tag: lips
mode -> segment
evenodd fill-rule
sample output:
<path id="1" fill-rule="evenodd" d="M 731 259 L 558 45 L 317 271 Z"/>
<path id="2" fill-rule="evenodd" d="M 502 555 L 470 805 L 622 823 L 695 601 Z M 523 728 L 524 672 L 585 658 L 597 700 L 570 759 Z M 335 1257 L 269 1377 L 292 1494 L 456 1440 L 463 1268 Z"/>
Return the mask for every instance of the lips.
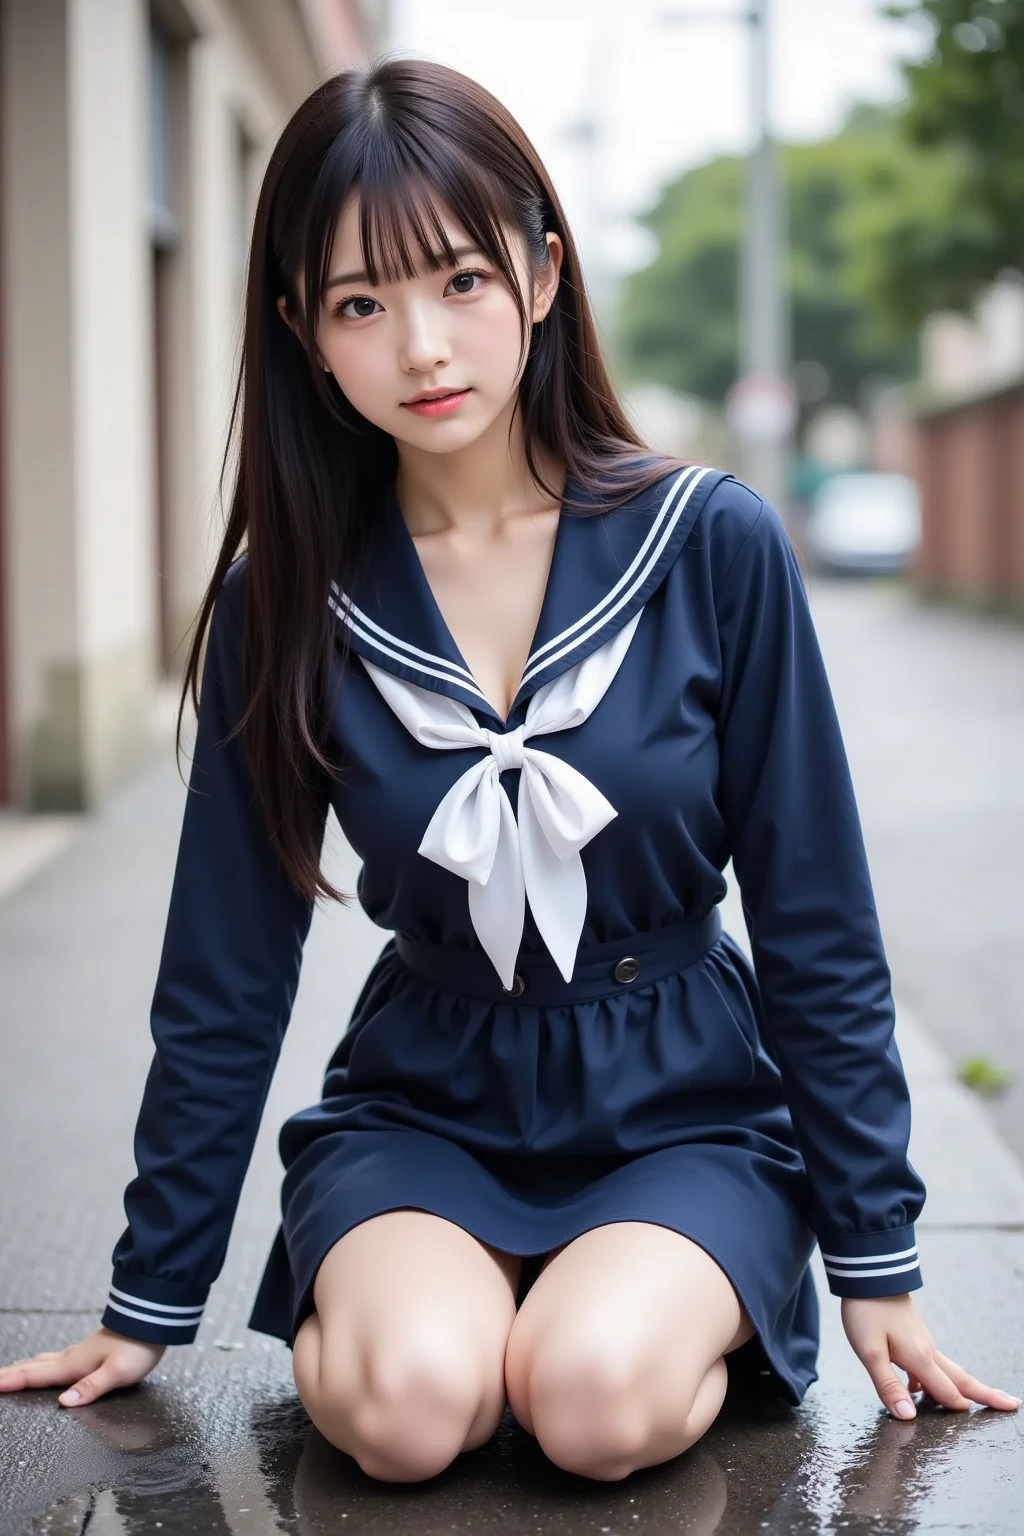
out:
<path id="1" fill-rule="evenodd" d="M 403 402 L 403 407 L 421 416 L 434 416 L 447 414 L 458 408 L 467 397 L 470 390 L 444 390 L 426 391 L 411 401 Z"/>
<path id="2" fill-rule="evenodd" d="M 447 387 L 438 387 L 433 389 L 423 390 L 405 404 L 415 404 L 446 397 L 453 394 L 463 393 L 466 391 Z"/>

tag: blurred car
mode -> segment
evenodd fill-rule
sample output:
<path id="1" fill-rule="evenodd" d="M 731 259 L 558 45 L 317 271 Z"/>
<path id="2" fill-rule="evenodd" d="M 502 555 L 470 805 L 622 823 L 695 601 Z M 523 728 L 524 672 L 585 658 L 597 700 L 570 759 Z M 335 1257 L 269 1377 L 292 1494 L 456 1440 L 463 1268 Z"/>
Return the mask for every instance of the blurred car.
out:
<path id="1" fill-rule="evenodd" d="M 914 480 L 901 473 L 863 471 L 838 473 L 829 478 L 810 498 L 801 539 L 811 567 L 824 572 L 880 574 L 905 572 L 913 562 L 921 540 L 921 511 L 919 490 Z"/>

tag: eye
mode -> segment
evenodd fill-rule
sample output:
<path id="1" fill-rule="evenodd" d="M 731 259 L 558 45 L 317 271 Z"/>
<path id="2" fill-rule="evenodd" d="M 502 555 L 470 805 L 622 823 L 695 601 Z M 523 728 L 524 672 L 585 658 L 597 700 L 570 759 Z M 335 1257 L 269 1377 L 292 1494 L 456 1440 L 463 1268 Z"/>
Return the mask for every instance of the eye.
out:
<path id="1" fill-rule="evenodd" d="M 334 313 L 350 318 L 364 318 L 374 313 L 375 308 L 381 308 L 376 300 L 365 296 L 356 296 L 342 302 L 336 309 Z"/>
<path id="2" fill-rule="evenodd" d="M 482 271 L 474 270 L 466 270 L 455 274 L 446 286 L 445 293 L 450 290 L 459 295 L 469 294 L 476 291 L 487 280 L 488 274 Z"/>

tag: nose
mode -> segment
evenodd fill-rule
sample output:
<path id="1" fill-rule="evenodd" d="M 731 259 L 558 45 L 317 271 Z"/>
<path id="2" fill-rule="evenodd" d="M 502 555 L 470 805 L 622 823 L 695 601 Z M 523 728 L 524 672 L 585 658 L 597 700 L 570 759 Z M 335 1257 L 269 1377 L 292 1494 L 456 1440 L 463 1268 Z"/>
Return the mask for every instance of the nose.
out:
<path id="1" fill-rule="evenodd" d="M 427 373 L 451 360 L 451 348 L 444 320 L 436 305 L 423 303 L 410 305 L 406 312 L 401 345 L 401 365 L 404 371 L 412 373 Z"/>

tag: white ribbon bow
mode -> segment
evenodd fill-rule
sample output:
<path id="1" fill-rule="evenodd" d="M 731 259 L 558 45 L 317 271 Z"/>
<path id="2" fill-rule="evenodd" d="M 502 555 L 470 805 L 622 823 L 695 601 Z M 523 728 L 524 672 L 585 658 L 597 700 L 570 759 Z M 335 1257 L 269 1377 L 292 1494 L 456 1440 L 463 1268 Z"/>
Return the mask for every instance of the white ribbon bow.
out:
<path id="1" fill-rule="evenodd" d="M 605 645 L 537 691 L 530 699 L 524 724 L 504 734 L 482 727 L 465 704 L 399 678 L 362 657 L 363 665 L 393 712 L 420 743 L 437 751 L 482 747 L 488 754 L 458 779 L 436 808 L 417 852 L 469 881 L 469 910 L 474 929 L 506 988 L 512 987 L 528 899 L 538 930 L 564 979 L 570 981 L 587 907 L 587 887 L 579 851 L 619 813 L 586 777 L 556 756 L 525 746 L 527 738 L 573 728 L 586 720 L 603 697 L 622 662 L 640 617 L 640 612 Z M 517 820 L 498 774 L 506 769 L 520 769 Z"/>

